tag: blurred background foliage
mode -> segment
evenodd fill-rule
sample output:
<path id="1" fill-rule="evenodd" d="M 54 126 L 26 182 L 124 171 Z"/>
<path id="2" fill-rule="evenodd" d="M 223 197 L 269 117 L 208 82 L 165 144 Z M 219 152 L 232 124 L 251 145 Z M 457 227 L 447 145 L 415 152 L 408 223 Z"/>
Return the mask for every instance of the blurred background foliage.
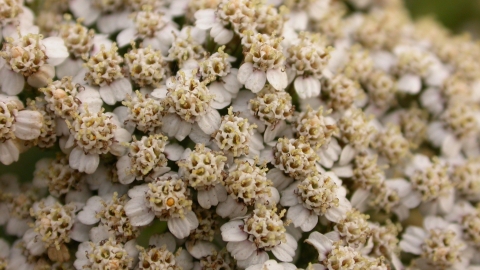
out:
<path id="1" fill-rule="evenodd" d="M 468 31 L 476 38 L 480 38 L 480 0 L 405 0 L 406 5 L 411 12 L 413 18 L 418 19 L 424 17 L 431 17 L 439 21 L 445 26 L 449 28 L 455 33 L 462 33 Z M 7 173 L 13 173 L 19 176 L 20 181 L 31 181 L 36 162 L 41 158 L 46 157 L 54 158 L 56 153 L 59 149 L 42 150 L 37 148 L 31 148 L 28 152 L 21 155 L 19 161 L 7 167 L 0 163 L 0 174 Z M 33 1 L 33 8 L 35 9 L 41 6 L 42 0 Z"/>
<path id="2" fill-rule="evenodd" d="M 449 28 L 456 33 L 462 33 L 467 31 L 477 38 L 480 37 L 480 0 L 405 0 L 406 5 L 414 18 L 421 18 L 427 16 L 434 18 L 439 21 L 445 26 Z"/>

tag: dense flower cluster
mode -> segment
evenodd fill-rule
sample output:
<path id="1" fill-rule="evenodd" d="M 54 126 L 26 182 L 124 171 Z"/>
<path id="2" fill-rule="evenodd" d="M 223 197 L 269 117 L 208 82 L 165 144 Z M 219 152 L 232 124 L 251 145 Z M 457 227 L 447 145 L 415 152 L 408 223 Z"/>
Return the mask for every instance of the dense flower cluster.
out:
<path id="1" fill-rule="evenodd" d="M 0 177 L 0 269 L 150 269 L 201 270 L 386 269 L 471 270 L 480 268 L 480 205 L 480 43 L 466 36 L 455 36 L 431 20 L 413 21 L 399 0 L 51 0 L 40 1 L 0 0 L 0 168 L 19 161 L 22 153 L 35 146 L 54 155 L 37 160 L 32 181 L 1 172 Z"/>

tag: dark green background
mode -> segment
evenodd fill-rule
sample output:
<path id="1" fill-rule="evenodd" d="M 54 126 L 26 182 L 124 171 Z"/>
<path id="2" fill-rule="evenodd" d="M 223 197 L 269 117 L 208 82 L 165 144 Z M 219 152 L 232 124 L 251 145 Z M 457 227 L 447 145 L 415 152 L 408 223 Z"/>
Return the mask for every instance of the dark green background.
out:
<path id="1" fill-rule="evenodd" d="M 480 0 L 406 0 L 405 2 L 414 17 L 416 18 L 424 16 L 431 16 L 456 32 L 462 32 L 469 31 L 475 36 L 480 36 Z"/>

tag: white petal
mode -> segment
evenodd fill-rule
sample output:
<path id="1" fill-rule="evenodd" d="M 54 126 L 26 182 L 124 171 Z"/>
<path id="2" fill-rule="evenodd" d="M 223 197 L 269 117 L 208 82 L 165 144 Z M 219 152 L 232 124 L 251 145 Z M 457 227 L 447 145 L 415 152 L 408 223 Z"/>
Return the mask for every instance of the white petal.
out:
<path id="1" fill-rule="evenodd" d="M 399 79 L 397 83 L 397 89 L 400 91 L 405 92 L 411 94 L 415 94 L 419 92 L 421 90 L 422 84 L 420 76 L 411 74 L 406 74 L 399 78 Z"/>
<path id="2" fill-rule="evenodd" d="M 155 215 L 149 211 L 149 210 L 145 204 L 145 198 L 143 197 L 136 197 L 131 199 L 131 200 L 127 202 L 124 208 L 126 214 L 130 219 L 131 224 L 134 226 L 143 226 L 147 225 L 151 223 L 155 217 Z"/>
<path id="3" fill-rule="evenodd" d="M 178 141 L 182 141 L 186 138 L 185 137 L 189 135 L 192 129 L 193 124 L 183 121 L 181 121 L 179 125 L 179 127 L 177 133 L 176 132 L 175 137 Z M 163 123 L 165 123 L 164 121 Z"/>
<path id="4" fill-rule="evenodd" d="M 98 91 L 94 89 L 86 86 L 84 90 L 79 92 L 76 97 L 82 102 L 82 105 L 86 105 L 88 106 L 88 110 L 92 113 L 96 113 L 100 111 L 102 107 L 103 103 L 102 99 Z M 84 108 L 85 107 L 81 106 L 79 110 L 80 113 L 84 112 Z"/>
<path id="5" fill-rule="evenodd" d="M 108 230 L 108 227 L 104 225 L 100 225 L 91 229 L 89 233 L 89 237 L 93 243 L 98 243 L 111 237 L 113 233 L 112 232 Z"/>
<path id="6" fill-rule="evenodd" d="M 45 52 L 48 58 L 47 63 L 48 64 L 54 66 L 56 66 L 62 63 L 69 55 L 69 53 L 62 38 L 58 37 L 49 37 L 42 40 L 42 43 L 45 47 Z"/>
<path id="7" fill-rule="evenodd" d="M 345 165 L 347 166 L 340 167 L 336 167 L 332 168 L 332 170 L 338 177 L 345 178 L 349 178 L 353 176 L 353 172 L 352 165 Z"/>
<path id="8" fill-rule="evenodd" d="M 86 172 L 84 173 L 90 174 L 94 173 L 97 168 L 99 164 L 99 155 L 97 154 L 85 154 L 80 148 L 76 147 L 77 148 L 74 148 L 70 154 L 69 159 L 69 166 L 81 172 Z"/>
<path id="9" fill-rule="evenodd" d="M 300 76 L 295 79 L 294 84 L 295 89 L 298 95 L 301 99 L 305 99 L 313 97 L 317 97 L 320 93 L 321 89 L 321 85 L 318 79 L 316 79 L 312 77 L 306 77 Z"/>
<path id="10" fill-rule="evenodd" d="M 290 18 L 287 23 L 296 30 L 302 31 L 307 29 L 309 18 L 309 16 L 303 11 L 297 12 L 299 11 L 292 11 L 290 14 Z"/>
<path id="11" fill-rule="evenodd" d="M 215 22 L 215 10 L 213 9 L 204 9 L 202 10 L 198 10 L 194 15 L 195 19 L 195 26 L 201 29 L 206 30 L 211 28 Z"/>
<path id="12" fill-rule="evenodd" d="M 41 66 L 37 72 L 31 75 L 27 78 L 27 83 L 31 86 L 36 87 L 34 88 L 39 88 L 47 86 L 49 82 L 55 75 L 55 69 L 52 65 L 46 64 L 42 66 Z"/>
<path id="13" fill-rule="evenodd" d="M 273 186 L 278 189 L 277 190 L 281 191 L 287 187 L 293 182 L 292 178 L 285 175 L 280 169 L 274 168 L 270 170 L 269 170 L 267 174 L 267 178 L 273 181 Z"/>
<path id="14" fill-rule="evenodd" d="M 89 240 L 89 231 L 91 228 L 91 226 L 85 225 L 79 222 L 76 222 L 73 227 L 73 228 L 70 232 L 69 236 L 74 240 L 78 242 L 84 242 Z"/>
<path id="15" fill-rule="evenodd" d="M 238 74 L 238 69 L 234 68 L 232 68 L 229 74 L 221 78 L 224 83 L 224 88 L 231 94 L 236 96 L 243 84 L 239 82 L 237 78 Z M 480 82 L 479 85 L 480 87 Z"/>
<path id="16" fill-rule="evenodd" d="M 201 129 L 207 134 L 211 134 L 217 130 L 219 129 L 221 122 L 221 117 L 218 111 L 214 109 L 210 108 L 209 108 L 205 115 L 198 119 L 198 124 Z"/>
<path id="17" fill-rule="evenodd" d="M 244 260 L 250 257 L 257 249 L 254 243 L 247 240 L 239 242 L 228 242 L 227 246 L 227 250 L 231 253 L 232 257 L 237 260 Z"/>
<path id="18" fill-rule="evenodd" d="M 211 199 L 210 194 L 208 190 L 198 190 L 197 197 L 198 202 L 201 207 L 205 209 L 210 209 L 212 205 L 212 203 Z M 217 203 L 218 205 L 218 200 Z"/>
<path id="19" fill-rule="evenodd" d="M 217 207 L 216 208 L 216 213 L 222 217 L 225 218 L 225 217 L 229 217 L 231 218 L 240 216 L 244 215 L 247 211 L 247 206 L 246 208 L 244 204 L 236 202 L 231 196 L 228 196 L 226 200 L 223 202 L 219 203 Z"/>
<path id="20" fill-rule="evenodd" d="M 351 208 L 352 208 L 350 203 L 345 197 L 341 197 L 340 199 L 339 197 L 339 206 L 337 207 L 333 207 L 326 211 L 325 217 L 329 220 L 333 222 L 338 222 L 345 217 L 347 212 L 351 210 Z"/>
<path id="21" fill-rule="evenodd" d="M 237 260 L 237 267 L 239 267 L 241 269 L 246 268 L 252 265 L 262 264 L 266 262 L 269 258 L 268 253 L 264 251 L 260 250 L 256 250 L 258 251 L 252 253 L 249 257 L 244 260 Z"/>
<path id="22" fill-rule="evenodd" d="M 219 102 L 223 102 L 230 96 L 228 92 L 226 92 L 221 82 L 215 81 L 216 82 L 212 82 L 208 87 L 209 92 L 213 94 L 215 96 L 214 99 L 215 101 Z"/>
<path id="23" fill-rule="evenodd" d="M 462 146 L 461 142 L 452 134 L 448 134 L 442 142 L 441 147 L 441 151 L 444 156 L 449 157 L 455 157 L 460 153 Z"/>
<path id="24" fill-rule="evenodd" d="M 356 208 L 363 209 L 363 206 L 367 204 L 367 201 L 371 193 L 368 190 L 359 188 L 361 189 L 357 189 L 353 194 L 350 200 L 351 201 L 351 205 Z"/>
<path id="25" fill-rule="evenodd" d="M 167 222 L 170 232 L 176 237 L 180 239 L 182 239 L 188 236 L 189 235 L 192 228 L 191 220 L 185 215 L 185 218 L 179 218 L 181 217 L 173 218 L 169 218 Z M 193 214 L 196 220 L 196 216 L 190 211 L 191 212 L 188 212 Z M 198 225 L 198 220 L 197 222 L 197 227 Z"/>
<path id="26" fill-rule="evenodd" d="M 240 220 L 234 220 L 232 221 L 225 223 L 227 224 L 222 225 L 220 229 L 221 229 L 222 239 L 225 241 L 235 242 L 239 242 L 247 239 L 248 238 L 248 234 L 242 230 L 241 231 L 240 226 L 244 225 L 244 222 Z"/>
<path id="27" fill-rule="evenodd" d="M 98 212 L 102 211 L 104 208 L 103 204 L 103 200 L 102 198 L 98 196 L 93 196 L 95 197 L 91 197 L 87 202 L 86 205 L 81 212 L 79 212 L 77 216 L 80 222 L 87 225 L 92 225 L 98 222 L 99 218 L 96 216 Z"/>
<path id="28" fill-rule="evenodd" d="M 181 121 L 180 117 L 175 114 L 167 114 L 163 119 L 162 131 L 168 136 L 170 137 L 174 137 L 177 133 L 179 129 L 182 119 Z"/>
<path id="29" fill-rule="evenodd" d="M 14 235 L 18 237 L 22 237 L 29 228 L 29 220 L 19 219 L 14 217 L 10 217 L 7 224 L 6 228 L 6 232 L 11 235 Z"/>
<path id="30" fill-rule="evenodd" d="M 452 209 L 455 201 L 454 190 L 453 188 L 449 190 L 447 195 L 442 196 L 438 199 L 439 205 L 443 213 L 449 213 Z"/>
<path id="31" fill-rule="evenodd" d="M 354 157 L 356 153 L 355 149 L 349 144 L 347 144 L 343 149 L 340 155 L 339 164 L 341 166 L 348 164 Z"/>
<path id="32" fill-rule="evenodd" d="M 137 186 L 132 187 L 134 188 L 129 189 L 128 194 L 129 197 L 133 199 L 134 198 L 141 197 L 139 198 L 144 198 L 146 193 L 147 192 L 149 188 L 148 185 L 139 185 Z"/>
<path id="33" fill-rule="evenodd" d="M 210 33 L 214 39 L 215 42 L 220 45 L 226 44 L 231 41 L 234 35 L 234 32 L 231 30 L 224 28 L 223 25 L 219 24 L 215 24 L 212 28 L 210 32 Z"/>
<path id="34" fill-rule="evenodd" d="M 132 41 L 136 39 L 136 29 L 134 28 L 129 28 L 122 30 L 117 36 L 116 40 L 117 40 L 118 47 L 120 47 L 120 48 L 128 45 Z"/>
<path id="35" fill-rule="evenodd" d="M 15 136 L 23 140 L 32 140 L 38 138 L 40 135 L 40 129 L 43 124 L 43 116 L 37 111 L 24 110 L 18 112 L 16 117 L 15 128 L 15 133 L 14 131 Z"/>
<path id="36" fill-rule="evenodd" d="M 393 189 L 394 190 L 398 193 L 399 197 L 401 198 L 408 195 L 411 192 L 412 188 L 411 183 L 404 179 L 400 178 L 396 179 L 390 179 L 386 181 L 385 180 L 385 185 L 389 188 Z"/>
<path id="37" fill-rule="evenodd" d="M 266 74 L 268 82 L 277 90 L 284 90 L 288 85 L 288 80 L 286 72 L 280 68 L 276 68 L 278 69 L 269 69 Z"/>
<path id="38" fill-rule="evenodd" d="M 176 161 L 178 161 L 181 157 L 182 153 L 184 152 L 184 148 L 180 145 L 176 143 L 173 143 L 166 145 L 164 152 L 169 160 Z"/>
<path id="39" fill-rule="evenodd" d="M 100 87 L 99 92 L 102 99 L 106 104 L 110 105 L 114 105 L 117 101 L 114 94 L 112 89 L 109 84 L 104 86 Z"/>
<path id="40" fill-rule="evenodd" d="M 257 93 L 262 90 L 265 85 L 266 81 L 266 73 L 260 70 L 254 70 L 252 74 L 250 75 L 245 83 L 245 88 L 250 89 L 253 93 Z"/>
<path id="41" fill-rule="evenodd" d="M 201 143 L 207 145 L 208 145 L 211 139 L 211 135 L 207 134 L 197 125 L 193 125 L 192 128 L 190 135 L 189 133 L 189 137 L 193 142 L 197 143 Z"/>
<path id="42" fill-rule="evenodd" d="M 9 95 L 16 95 L 22 92 L 25 84 L 25 80 L 23 76 L 23 75 L 20 74 L 13 71 L 8 68 L 4 67 L 4 68 L 0 69 L 0 77 L 1 83 L 0 81 L 2 92 L 3 92 Z"/>
<path id="43" fill-rule="evenodd" d="M 325 258 L 327 253 L 329 253 L 332 249 L 332 241 L 324 235 L 318 232 L 314 231 L 309 235 L 308 239 L 305 240 L 305 242 L 315 247 L 317 250 L 319 254 L 319 260 L 321 261 Z"/>
<path id="44" fill-rule="evenodd" d="M 287 214 L 287 218 L 293 221 L 293 223 L 296 227 L 300 227 L 307 219 L 310 215 L 310 211 L 308 209 L 304 208 L 302 204 L 298 204 L 289 208 Z"/>
<path id="45" fill-rule="evenodd" d="M 291 235 L 287 233 L 286 235 L 287 241 L 284 243 L 282 243 L 274 248 L 272 250 L 273 255 L 278 259 L 283 262 L 290 262 L 293 260 L 293 256 L 295 256 L 295 251 L 297 248 L 297 241 Z"/>
<path id="46" fill-rule="evenodd" d="M 123 156 L 127 151 L 127 147 L 123 144 L 131 140 L 131 136 L 130 132 L 123 128 L 117 128 L 114 133 L 114 137 L 116 141 L 110 147 L 110 153 L 116 156 Z"/>
<path id="47" fill-rule="evenodd" d="M 154 97 L 159 99 L 163 99 L 166 98 L 167 94 L 168 94 L 168 90 L 166 86 L 160 86 L 159 88 L 152 90 L 154 91 L 150 94 Z"/>
<path id="48" fill-rule="evenodd" d="M 224 186 L 222 184 L 218 184 L 214 187 L 216 195 L 218 200 L 218 202 L 222 202 L 226 200 L 228 195 L 226 190 Z"/>
<path id="49" fill-rule="evenodd" d="M 56 73 L 57 78 L 62 78 L 66 76 L 75 76 L 80 70 L 82 68 L 83 62 L 81 59 L 78 59 L 66 58 L 64 62 L 60 64 L 55 67 Z"/>
<path id="50" fill-rule="evenodd" d="M 126 78 L 122 78 L 116 80 L 110 84 L 110 86 L 115 97 L 116 101 L 123 101 L 126 97 L 127 95 L 131 95 L 132 93 L 132 86 L 130 80 Z"/>
<path id="51" fill-rule="evenodd" d="M 31 255 L 36 256 L 38 256 L 45 252 L 46 248 L 44 243 L 36 239 L 41 239 L 39 234 L 32 229 L 29 229 L 25 234 L 23 237 L 23 241 L 25 242 L 27 248 Z"/>
<path id="52" fill-rule="evenodd" d="M 241 65 L 238 71 L 237 78 L 240 83 L 245 84 L 254 71 L 253 68 L 253 64 L 251 63 L 245 63 Z"/>
<path id="53" fill-rule="evenodd" d="M 414 227 L 408 227 L 405 234 L 404 233 L 403 238 L 400 242 L 399 245 L 402 250 L 406 252 L 415 254 L 420 255 L 422 252 L 421 245 L 423 242 L 423 238 L 419 238 L 420 234 L 416 234 L 416 232 L 424 231 L 422 229 Z"/>
<path id="54" fill-rule="evenodd" d="M 305 232 L 309 232 L 317 225 L 318 221 L 318 217 L 315 213 L 311 212 L 309 216 L 305 222 L 300 226 L 301 230 Z"/>
<path id="55" fill-rule="evenodd" d="M 176 250 L 176 240 L 174 236 L 172 234 L 168 233 L 164 233 L 160 235 L 155 235 L 151 236 L 149 240 L 149 244 L 150 246 L 161 247 L 166 246 L 167 250 L 171 252 L 175 252 Z"/>
<path id="56" fill-rule="evenodd" d="M 100 15 L 101 14 L 100 10 L 93 8 L 91 4 L 91 1 L 83 0 L 71 0 L 73 1 L 69 1 L 69 5 L 70 9 L 75 16 L 75 17 L 84 19 L 83 23 L 88 26 L 94 23 Z"/>
<path id="57" fill-rule="evenodd" d="M 403 198 L 402 199 L 402 204 L 404 205 L 410 209 L 417 207 L 421 202 L 422 201 L 422 197 L 420 193 L 415 191 L 416 192 L 412 192 L 408 195 Z"/>
<path id="58" fill-rule="evenodd" d="M 119 158 L 116 164 L 117 168 L 118 180 L 121 184 L 126 185 L 132 183 L 134 179 L 135 181 L 135 175 L 131 172 L 132 166 L 129 156 L 126 155 L 120 158 Z"/>
<path id="59" fill-rule="evenodd" d="M 298 198 L 295 192 L 297 191 L 295 191 L 297 188 L 298 183 L 294 183 L 289 187 L 282 191 L 282 196 L 280 202 L 282 206 L 293 206 L 298 204 Z"/>
<path id="60" fill-rule="evenodd" d="M 194 257 L 198 259 L 211 255 L 217 250 L 216 246 L 213 243 L 204 241 L 189 241 L 186 243 L 186 247 L 189 253 Z"/>
<path id="61" fill-rule="evenodd" d="M 101 33 L 107 34 L 111 34 L 117 31 L 122 28 L 122 21 L 121 14 L 121 13 L 116 12 L 118 13 L 105 14 L 101 14 L 103 15 L 99 17 L 97 21 L 97 27 Z M 128 22 L 128 17 L 127 20 Z"/>

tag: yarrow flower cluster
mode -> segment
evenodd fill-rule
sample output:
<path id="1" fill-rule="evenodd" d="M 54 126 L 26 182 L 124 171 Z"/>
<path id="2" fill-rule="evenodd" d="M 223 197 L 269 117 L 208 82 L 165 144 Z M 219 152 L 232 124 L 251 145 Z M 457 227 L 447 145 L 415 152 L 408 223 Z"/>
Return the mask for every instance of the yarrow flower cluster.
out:
<path id="1" fill-rule="evenodd" d="M 480 191 L 480 43 L 468 36 L 455 36 L 432 20 L 413 21 L 400 0 L 60 0 L 31 1 L 0 0 L 0 230 L 0 269 L 54 269 L 291 270 L 295 269 L 396 270 L 472 270 L 480 268 Z M 32 181 L 5 172 L 16 162 L 26 165 L 36 159 Z M 36 147 L 43 152 L 29 152 Z"/>

